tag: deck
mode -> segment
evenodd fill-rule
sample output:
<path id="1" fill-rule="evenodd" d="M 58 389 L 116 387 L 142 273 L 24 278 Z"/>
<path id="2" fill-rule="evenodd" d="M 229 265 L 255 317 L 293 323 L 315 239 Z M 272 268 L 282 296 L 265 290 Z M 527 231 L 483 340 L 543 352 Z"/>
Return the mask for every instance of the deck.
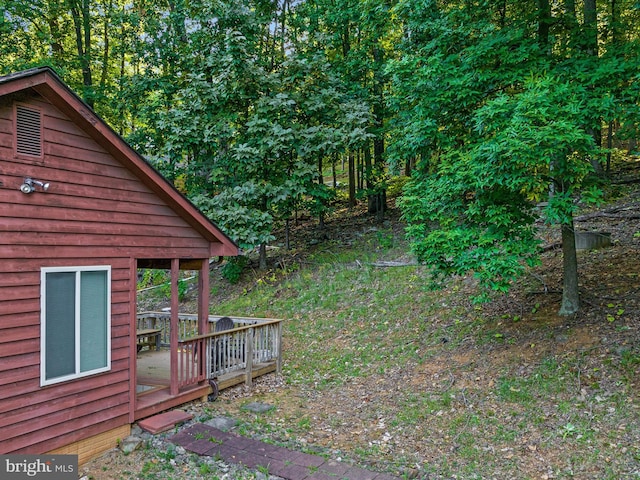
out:
<path id="1" fill-rule="evenodd" d="M 197 324 L 196 315 L 180 314 L 178 347 L 174 353 L 169 347 L 170 331 L 170 314 L 163 312 L 145 312 L 138 315 L 138 329 L 160 329 L 159 348 L 144 348 L 137 351 L 135 420 L 140 419 L 200 398 L 230 387 L 243 383 L 250 385 L 254 379 L 268 373 L 281 371 L 281 320 L 233 317 L 233 328 L 216 332 L 216 325 L 221 317 L 212 315 L 209 319 L 209 332 L 203 335 L 194 335 Z M 198 352 L 205 352 L 201 359 Z M 172 374 L 174 391 L 172 395 Z M 172 357 L 175 363 L 172 369 Z"/>

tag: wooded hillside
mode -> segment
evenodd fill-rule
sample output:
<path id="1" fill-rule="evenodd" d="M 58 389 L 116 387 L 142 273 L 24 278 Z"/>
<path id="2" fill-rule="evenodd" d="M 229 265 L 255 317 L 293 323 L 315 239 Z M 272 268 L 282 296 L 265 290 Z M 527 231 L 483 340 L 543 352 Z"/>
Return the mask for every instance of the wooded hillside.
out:
<path id="1" fill-rule="evenodd" d="M 640 86 L 638 75 L 640 8 L 635 0 L 566 0 L 559 2 L 396 0 L 228 0 L 208 1 L 39 0 L 28 2 L 6 0 L 0 26 L 0 72 L 7 73 L 42 64 L 52 65 L 95 110 L 245 249 L 259 247 L 264 267 L 266 246 L 274 239 L 273 232 L 304 211 L 314 216 L 321 227 L 337 196 L 344 196 L 350 206 L 363 202 L 370 213 L 383 220 L 389 189 L 406 183 L 401 203 L 414 253 L 443 276 L 473 271 L 487 290 L 507 291 L 515 279 L 540 261 L 533 225 L 539 214 L 563 231 L 565 258 L 562 313 L 573 314 L 579 307 L 577 260 L 573 246 L 573 215 L 578 205 L 599 200 L 612 158 L 637 148 Z"/>

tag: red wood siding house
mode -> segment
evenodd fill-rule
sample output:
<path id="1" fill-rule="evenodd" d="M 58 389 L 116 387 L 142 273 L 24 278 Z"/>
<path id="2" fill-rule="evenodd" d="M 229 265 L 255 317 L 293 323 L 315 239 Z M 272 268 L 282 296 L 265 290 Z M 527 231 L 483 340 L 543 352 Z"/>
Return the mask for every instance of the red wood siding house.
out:
<path id="1" fill-rule="evenodd" d="M 180 268 L 199 271 L 199 324 L 204 326 L 208 312 L 208 262 L 211 257 L 237 255 L 239 248 L 134 151 L 48 68 L 39 68 L 0 78 L 0 432 L 0 453 L 78 452 L 81 463 L 93 454 L 113 446 L 114 441 L 127 435 L 132 422 L 142 416 L 136 394 L 136 280 L 138 267 L 156 267 L 172 269 L 172 313 L 177 311 L 177 278 Z M 185 391 L 175 391 L 161 404 L 146 407 L 145 415 L 206 395 L 207 384 Z"/>

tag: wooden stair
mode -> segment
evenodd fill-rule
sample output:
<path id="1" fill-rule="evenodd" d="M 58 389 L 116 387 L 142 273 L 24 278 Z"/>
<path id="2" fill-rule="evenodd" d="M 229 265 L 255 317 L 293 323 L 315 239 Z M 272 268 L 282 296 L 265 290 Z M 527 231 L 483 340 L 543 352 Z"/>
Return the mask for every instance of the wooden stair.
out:
<path id="1" fill-rule="evenodd" d="M 150 433 L 155 434 L 163 432 L 172 429 L 177 425 L 190 420 L 194 417 L 181 410 L 172 410 L 146 418 L 138 422 L 138 425 L 144 430 Z"/>

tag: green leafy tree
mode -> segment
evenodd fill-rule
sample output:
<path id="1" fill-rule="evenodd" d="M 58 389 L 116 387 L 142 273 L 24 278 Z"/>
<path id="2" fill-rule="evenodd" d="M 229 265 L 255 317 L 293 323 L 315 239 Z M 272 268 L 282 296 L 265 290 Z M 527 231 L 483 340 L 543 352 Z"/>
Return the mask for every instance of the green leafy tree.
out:
<path id="1" fill-rule="evenodd" d="M 366 127 L 370 117 L 367 106 L 359 104 L 341 91 L 339 82 L 327 73 L 326 65 L 319 59 L 309 62 L 305 58 L 289 60 L 283 64 L 282 69 L 269 75 L 268 81 L 271 86 L 263 96 L 256 100 L 241 134 L 237 134 L 227 155 L 219 156 L 218 163 L 209 165 L 209 187 L 194 199 L 202 207 L 222 226 L 228 224 L 233 236 L 246 248 L 261 246 L 261 266 L 267 266 L 263 248 L 274 239 L 273 233 L 276 223 L 289 217 L 296 207 L 305 206 L 321 220 L 329 206 L 330 192 L 322 183 L 322 159 L 333 154 L 361 144 L 368 138 Z M 236 221 L 240 213 L 251 220 L 245 223 Z"/>
<path id="2" fill-rule="evenodd" d="M 132 60 L 131 47 L 132 20 L 136 17 L 132 5 L 119 0 L 35 0 L 31 2 L 4 0 L 2 15 L 0 19 L 0 72 L 9 73 L 43 65 L 51 66 L 90 105 L 111 124 L 120 125 L 119 119 L 124 112 L 117 99 L 122 78 L 131 73 L 124 68 Z"/>
<path id="3" fill-rule="evenodd" d="M 582 49 L 566 47 L 561 56 L 555 53 L 591 32 L 591 27 L 563 29 L 572 16 L 552 17 L 560 14 L 543 1 L 531 6 L 510 2 L 469 6 L 465 3 L 403 2 L 396 11 L 405 21 L 406 32 L 402 58 L 389 67 L 393 77 L 394 147 L 390 154 L 396 163 L 407 157 L 419 159 L 418 167 L 401 204 L 409 225 L 408 232 L 418 257 L 434 267 L 436 277 L 473 272 L 488 291 L 505 292 L 514 280 L 539 261 L 534 221 L 540 216 L 562 230 L 564 262 L 564 290 L 560 313 L 571 314 L 579 309 L 578 276 L 572 216 L 579 203 L 596 201 L 602 189 L 593 181 L 594 165 L 601 165 L 604 156 L 592 127 L 615 114 L 633 124 L 636 100 L 628 101 L 635 68 L 624 51 L 611 48 L 606 55 L 596 56 Z M 535 204 L 545 199 L 548 203 L 543 212 L 536 211 Z"/>
<path id="4" fill-rule="evenodd" d="M 499 95 L 477 110 L 473 120 L 478 137 L 470 148 L 447 152 L 434 173 L 421 176 L 411 184 L 403 201 L 404 212 L 410 222 L 409 233 L 414 240 L 414 248 L 420 257 L 442 274 L 454 274 L 473 271 L 485 287 L 505 293 L 510 284 L 529 267 L 538 263 L 538 242 L 534 226 L 536 218 L 541 216 L 550 223 L 572 229 L 572 216 L 577 206 L 575 200 L 582 191 L 582 201 L 595 201 L 598 197 L 598 189 L 589 189 L 592 170 L 588 159 L 599 154 L 592 137 L 582 127 L 584 119 L 580 107 L 586 94 L 582 88 L 546 77 L 534 77 L 526 81 L 518 95 Z M 548 204 L 541 213 L 537 211 L 536 202 L 549 199 Z M 549 186 L 553 185 L 553 194 L 548 196 Z M 565 288 L 566 295 L 571 294 L 572 288 Z M 430 225 L 420 218 L 436 223 Z"/>
<path id="5" fill-rule="evenodd" d="M 351 0 L 328 1 L 324 0 L 308 0 L 296 6 L 293 24 L 294 38 L 299 40 L 295 45 L 299 52 L 322 51 L 331 64 L 332 69 L 353 98 L 357 98 L 359 104 L 368 104 L 370 111 L 370 121 L 367 127 L 370 141 L 360 147 L 364 161 L 365 192 L 356 192 L 355 149 L 344 152 L 349 157 L 349 184 L 350 204 L 354 204 L 358 193 L 368 198 L 370 211 L 382 215 L 386 206 L 385 182 L 387 173 L 385 153 L 388 115 L 386 97 L 388 82 L 385 67 L 388 59 L 393 57 L 399 31 L 391 11 L 395 2 L 372 0 L 362 2 Z M 332 162 L 333 158 L 329 156 L 325 161 Z"/>
<path id="6" fill-rule="evenodd" d="M 265 246 L 272 241 L 276 224 L 290 216 L 293 209 L 301 205 L 308 205 L 320 218 L 329 206 L 326 188 L 321 184 L 322 170 L 318 166 L 326 158 L 350 148 L 357 148 L 369 135 L 365 130 L 370 118 L 369 111 L 348 93 L 339 79 L 330 73 L 330 68 L 323 55 L 300 55 L 293 51 L 277 53 L 265 52 L 265 45 L 274 45 L 274 34 L 269 25 L 276 19 L 283 23 L 283 13 L 268 2 L 218 3 L 214 10 L 203 5 L 190 4 L 183 12 L 183 21 L 191 27 L 182 32 L 187 38 L 166 37 L 173 27 L 168 16 L 148 41 L 154 48 L 144 48 L 145 55 L 156 56 L 158 65 L 166 65 L 141 74 L 132 83 L 130 93 L 144 99 L 138 118 L 139 126 L 130 138 L 139 148 L 144 150 L 162 172 L 171 179 L 245 249 L 259 247 L 261 266 L 266 266 Z M 182 56 L 171 61 L 175 48 L 164 44 L 180 41 Z"/>

